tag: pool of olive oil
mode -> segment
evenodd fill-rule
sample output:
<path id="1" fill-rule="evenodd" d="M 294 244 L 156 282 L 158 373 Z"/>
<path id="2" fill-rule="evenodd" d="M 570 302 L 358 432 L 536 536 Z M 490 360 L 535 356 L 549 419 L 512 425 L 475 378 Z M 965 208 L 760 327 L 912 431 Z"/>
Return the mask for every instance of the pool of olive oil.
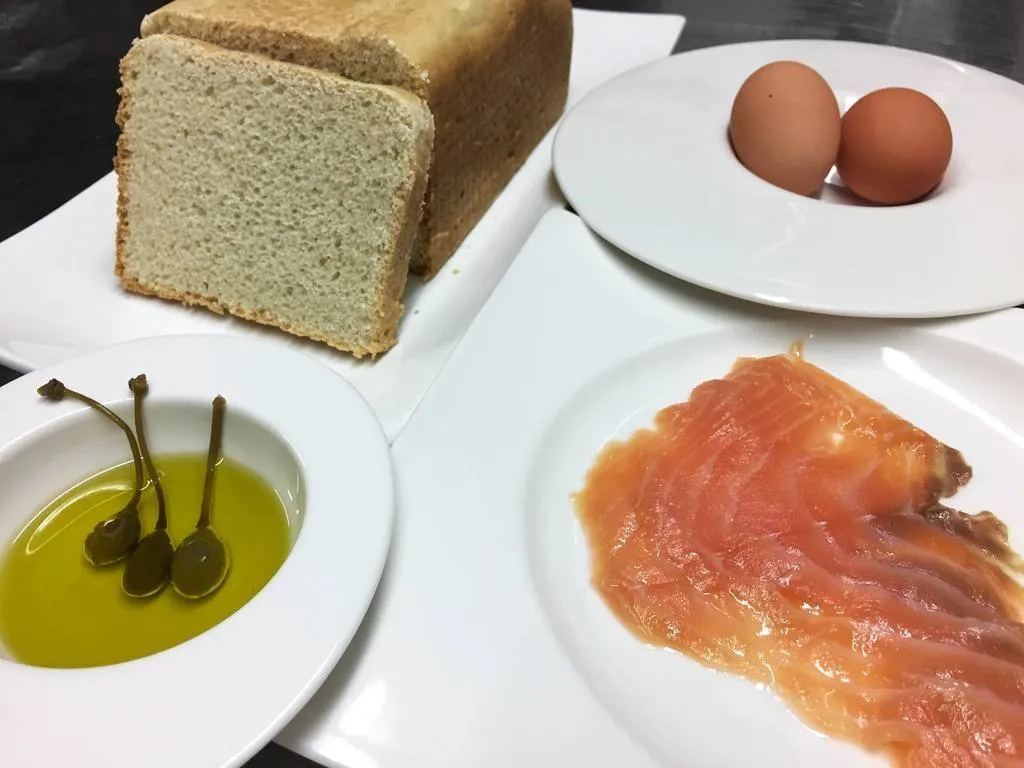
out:
<path id="1" fill-rule="evenodd" d="M 84 558 L 84 540 L 95 524 L 122 509 L 132 494 L 133 471 L 131 462 L 100 472 L 63 493 L 38 513 L 17 536 L 0 560 L 0 641 L 13 659 L 29 665 L 59 668 L 93 667 L 132 660 L 171 648 L 210 629 L 242 607 L 270 580 L 289 554 L 292 539 L 288 516 L 278 495 L 266 481 L 247 468 L 224 457 L 217 467 L 212 526 L 228 547 L 231 567 L 222 588 L 199 602 L 180 597 L 169 584 L 157 597 L 140 600 L 125 596 L 120 585 L 123 564 L 94 569 Z M 177 455 L 154 458 L 167 501 L 168 530 L 175 545 L 193 531 L 200 512 L 206 455 Z M 147 487 L 140 505 L 144 536 L 152 530 L 156 517 L 155 493 Z"/>

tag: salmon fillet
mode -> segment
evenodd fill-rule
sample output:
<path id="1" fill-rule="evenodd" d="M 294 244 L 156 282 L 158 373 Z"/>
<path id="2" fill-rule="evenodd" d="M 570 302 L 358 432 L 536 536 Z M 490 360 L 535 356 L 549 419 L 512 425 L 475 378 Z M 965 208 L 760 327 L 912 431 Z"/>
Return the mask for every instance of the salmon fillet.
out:
<path id="1" fill-rule="evenodd" d="M 619 619 L 646 642 L 675 649 L 711 667 L 769 686 L 809 726 L 889 756 L 893 765 L 920 768 L 1024 765 L 1024 638 L 1022 590 L 1012 573 L 1021 563 L 1008 544 L 1006 527 L 993 514 L 966 515 L 941 503 L 969 481 L 972 471 L 959 453 L 791 351 L 788 355 L 740 359 L 726 377 L 698 385 L 688 401 L 661 410 L 653 426 L 602 450 L 574 501 L 590 547 L 594 586 Z"/>

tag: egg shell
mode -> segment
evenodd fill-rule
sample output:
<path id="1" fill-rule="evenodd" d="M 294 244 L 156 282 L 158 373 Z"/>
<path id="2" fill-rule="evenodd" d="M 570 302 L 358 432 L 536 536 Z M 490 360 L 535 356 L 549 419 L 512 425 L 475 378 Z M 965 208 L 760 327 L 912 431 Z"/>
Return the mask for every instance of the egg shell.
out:
<path id="1" fill-rule="evenodd" d="M 936 102 L 923 93 L 909 88 L 893 87 L 871 92 L 854 103 L 843 118 L 841 145 L 837 165 L 839 175 L 850 190 L 868 201 L 881 204 L 901 204 L 918 200 L 933 190 L 941 181 L 950 163 L 953 147 L 952 131 L 948 118 Z"/>
<path id="2" fill-rule="evenodd" d="M 839 108 L 833 91 L 819 73 L 804 64 L 790 61 L 778 61 L 763 66 L 750 75 L 742 85 L 734 99 L 729 124 L 729 137 L 736 156 L 750 171 L 769 183 L 801 195 L 810 195 L 818 190 L 836 161 L 840 145 L 841 123 Z"/>

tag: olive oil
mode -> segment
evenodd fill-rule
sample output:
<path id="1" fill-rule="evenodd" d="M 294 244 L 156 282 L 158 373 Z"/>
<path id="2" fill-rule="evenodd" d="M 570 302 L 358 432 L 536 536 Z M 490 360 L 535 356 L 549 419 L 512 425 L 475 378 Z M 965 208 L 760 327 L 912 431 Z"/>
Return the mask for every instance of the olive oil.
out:
<path id="1" fill-rule="evenodd" d="M 130 598 L 121 590 L 121 565 L 93 568 L 85 559 L 82 541 L 98 522 L 124 508 L 132 494 L 133 474 L 131 462 L 103 471 L 62 493 L 25 526 L 0 560 L 0 640 L 10 656 L 23 663 L 42 667 L 73 668 L 99 666 L 137 659 L 175 646 L 208 630 L 238 610 L 262 589 L 287 558 L 292 539 L 288 515 L 273 487 L 249 469 L 226 458 L 218 464 L 212 521 L 230 551 L 231 572 L 221 588 L 206 599 L 196 601 L 182 598 L 169 586 L 154 598 Z M 155 459 L 167 504 L 168 530 L 175 545 L 194 531 L 202 500 L 206 460 L 205 455 L 176 455 Z M 157 512 L 154 492 L 148 487 L 139 506 L 144 534 L 153 530 Z"/>

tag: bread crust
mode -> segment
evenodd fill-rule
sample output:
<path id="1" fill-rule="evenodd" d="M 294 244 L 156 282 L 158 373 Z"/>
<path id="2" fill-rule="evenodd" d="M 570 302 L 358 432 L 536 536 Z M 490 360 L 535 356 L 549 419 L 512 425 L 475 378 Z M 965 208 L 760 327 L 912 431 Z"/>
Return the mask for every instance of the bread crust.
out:
<path id="1" fill-rule="evenodd" d="M 571 0 L 275 0 L 176 0 L 144 18 L 141 34 L 172 33 L 330 71 L 352 79 L 404 88 L 427 100 L 435 121 L 434 151 L 421 226 L 410 269 L 428 279 L 439 271 L 561 115 L 567 95 L 573 31 Z"/>
<path id="2" fill-rule="evenodd" d="M 377 292 L 378 298 L 375 314 L 375 323 L 372 335 L 372 348 L 364 352 L 374 357 L 396 345 L 398 331 L 405 307 L 399 298 L 403 295 L 409 272 L 413 250 L 419 230 L 428 182 L 434 135 L 432 120 L 428 131 L 421 136 L 416 148 L 416 162 L 399 193 L 405 200 L 406 217 L 392 233 L 391 263 Z M 359 350 L 349 350 L 358 357 L 362 356 Z"/>
<path id="3" fill-rule="evenodd" d="M 376 357 L 390 350 L 397 342 L 397 332 L 405 309 L 401 300 L 409 271 L 411 252 L 420 221 L 432 150 L 434 132 L 433 121 L 428 110 L 423 110 L 425 120 L 422 133 L 416 146 L 415 163 L 397 193 L 405 218 L 396 221 L 391 233 L 389 253 L 391 259 L 377 286 L 370 343 L 361 345 L 326 335 L 316 329 L 287 321 L 269 312 L 252 310 L 240 304 L 227 303 L 212 295 L 180 290 L 143 281 L 131 273 L 129 248 L 131 220 L 129 215 L 130 193 L 133 181 L 131 134 L 130 127 L 134 95 L 131 87 L 135 54 L 141 40 L 137 39 L 119 64 L 122 85 L 119 89 L 120 100 L 115 120 L 120 130 L 114 163 L 117 180 L 117 217 L 114 273 L 125 290 L 138 294 L 204 308 L 222 315 L 227 314 L 249 321 L 276 328 L 295 336 L 317 341 L 357 357 Z M 161 35 L 192 47 L 196 53 L 211 52 L 238 54 L 206 42 Z M 420 100 L 411 94 L 395 90 L 401 98 L 414 102 Z"/>
<path id="4" fill-rule="evenodd" d="M 357 358 L 376 357 L 386 352 L 394 346 L 395 338 L 364 346 L 350 345 L 344 341 L 327 336 L 313 329 L 282 321 L 269 313 L 255 312 L 239 305 L 226 305 L 214 297 L 186 291 L 179 291 L 155 285 L 147 285 L 130 276 L 121 276 L 121 285 L 127 291 L 152 298 L 156 298 L 193 307 L 199 307 L 221 315 L 230 315 L 251 322 L 281 330 L 293 336 L 319 342 L 337 350 L 349 353 Z"/>

